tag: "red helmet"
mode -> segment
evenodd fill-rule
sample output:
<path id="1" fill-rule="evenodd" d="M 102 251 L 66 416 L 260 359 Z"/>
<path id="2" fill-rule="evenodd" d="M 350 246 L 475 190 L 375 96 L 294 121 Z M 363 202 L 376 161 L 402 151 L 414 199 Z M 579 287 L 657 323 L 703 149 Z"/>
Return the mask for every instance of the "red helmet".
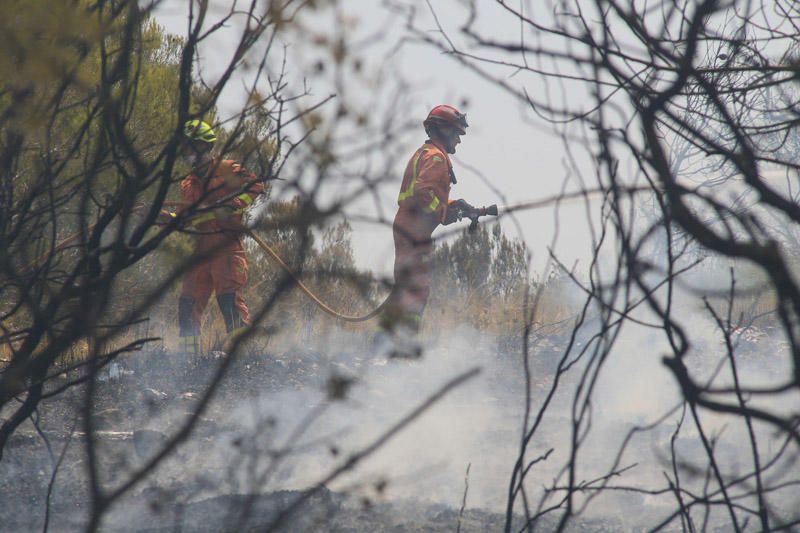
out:
<path id="1" fill-rule="evenodd" d="M 432 125 L 441 124 L 449 125 L 457 130 L 460 135 L 464 135 L 468 126 L 465 113 L 462 113 L 452 106 L 444 104 L 445 105 L 438 105 L 431 110 L 428 115 L 423 124 L 427 131 L 428 127 Z"/>

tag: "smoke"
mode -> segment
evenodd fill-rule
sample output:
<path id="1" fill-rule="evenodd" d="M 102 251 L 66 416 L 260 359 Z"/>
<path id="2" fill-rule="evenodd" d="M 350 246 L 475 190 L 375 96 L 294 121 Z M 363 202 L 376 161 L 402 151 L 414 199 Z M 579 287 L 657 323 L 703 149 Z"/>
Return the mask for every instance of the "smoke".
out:
<path id="1" fill-rule="evenodd" d="M 366 496 L 376 496 L 375 488 L 379 486 L 380 498 L 414 498 L 456 506 L 461 502 L 466 466 L 470 465 L 470 500 L 485 507 L 501 507 L 512 462 L 519 440 L 520 402 L 510 400 L 520 397 L 522 390 L 504 386 L 496 380 L 499 367 L 512 367 L 507 354 L 500 354 L 476 332 L 465 328 L 451 334 L 447 342 L 428 347 L 420 360 L 383 360 L 368 353 L 352 354 L 353 338 L 345 334 L 333 334 L 324 340 L 330 357 L 325 373 L 351 377 L 356 381 L 345 400 L 333 402 L 300 440 L 291 444 L 306 451 L 291 459 L 290 474 L 281 488 L 305 488 L 320 479 L 323 474 L 372 442 L 451 378 L 475 366 L 484 369 L 479 376 L 446 396 L 354 471 L 338 480 L 330 488 L 338 491 L 352 488 Z M 280 433 L 275 441 L 285 441 L 298 424 L 327 401 L 324 389 L 315 391 L 303 390 L 264 395 L 255 402 L 240 407 L 235 414 L 236 418 L 247 421 L 250 429 L 265 412 L 273 416 Z M 305 448 L 306 442 L 319 442 L 320 446 Z"/>
<path id="2" fill-rule="evenodd" d="M 611 485 L 664 490 L 664 496 L 609 492 L 599 497 L 590 508 L 589 515 L 604 514 L 610 508 L 629 510 L 628 518 L 641 517 L 640 526 L 669 515 L 677 507 L 665 478 L 674 478 L 671 453 L 674 439 L 675 461 L 681 471 L 681 487 L 697 495 L 708 491 L 709 461 L 703 438 L 713 451 L 716 465 L 724 479 L 730 480 L 754 470 L 754 455 L 746 421 L 742 416 L 697 409 L 697 421 L 683 401 L 676 378 L 663 362 L 663 357 L 674 355 L 664 330 L 643 324 L 659 324 L 654 315 L 643 311 L 635 316 L 642 324 L 626 323 L 600 373 L 591 402 L 591 430 L 583 442 L 577 480 L 591 480 L 608 472 L 614 462 L 620 467 L 632 466 L 622 475 L 612 477 Z M 684 359 L 690 374 L 698 383 L 716 388 L 733 387 L 734 379 L 722 331 L 703 304 L 696 290 L 673 293 L 674 317 L 689 341 L 690 348 Z M 738 329 L 733 335 L 734 355 L 739 382 L 742 386 L 775 385 L 777 376 L 789 369 L 785 339 L 776 333 L 748 338 Z M 766 476 L 772 486 L 791 480 L 796 454 L 775 459 L 786 439 L 771 425 L 753 420 L 753 432 L 757 441 L 761 467 L 770 463 Z M 785 415 L 800 405 L 798 395 L 770 395 L 745 397 L 747 406 Z M 768 498 L 778 509 L 790 507 L 793 497 L 788 489 L 773 491 Z M 704 291 L 724 293 L 727 279 L 702 275 Z M 743 495 L 750 487 L 740 486 L 733 490 L 745 505 L 758 508 L 756 498 Z M 712 522 L 729 523 L 727 511 L 721 508 L 711 512 Z M 730 405 L 737 405 L 736 395 L 707 396 Z M 625 452 L 617 456 L 625 443 Z"/>
<path id="3" fill-rule="evenodd" d="M 188 440 L 144 485 L 112 512 L 113 523 L 140 523 L 142 499 L 188 503 L 219 496 L 308 489 L 371 443 L 453 377 L 474 366 L 483 369 L 477 377 L 454 390 L 351 471 L 333 481 L 326 488 L 365 499 L 389 502 L 401 510 L 408 501 L 459 508 L 464 494 L 466 470 L 469 464 L 467 508 L 504 512 L 512 468 L 519 454 L 525 403 L 525 382 L 520 347 L 487 333 L 463 326 L 422 336 L 425 352 L 420 360 L 386 360 L 373 355 L 362 331 L 333 329 L 279 353 L 243 354 Z M 677 382 L 661 360 L 671 349 L 662 331 L 629 322 L 624 325 L 593 386 L 589 421 L 580 426 L 581 445 L 577 458 L 576 481 L 589 481 L 608 474 L 616 460 L 618 469 L 631 467 L 608 481 L 611 485 L 664 489 L 672 472 L 670 453 L 674 436 L 677 462 L 688 471 L 681 476 L 682 487 L 702 495 L 706 458 L 697 425 L 682 407 Z M 525 486 L 530 499 L 536 503 L 547 488 L 566 484 L 564 466 L 569 462 L 576 394 L 587 387 L 582 379 L 593 352 L 591 345 L 584 358 L 563 375 L 541 424 L 528 447 L 526 461 L 553 451 L 532 469 Z M 174 370 L 163 366 L 165 383 L 172 382 L 171 399 L 151 411 L 141 392 L 118 390 L 119 404 L 140 403 L 133 430 L 136 449 L 119 442 L 114 463 L 117 478 L 143 464 L 195 408 L 204 383 L 181 380 L 177 361 Z M 714 443 L 716 459 L 726 478 L 753 469 L 747 429 L 740 418 L 703 412 L 699 415 L 705 435 Z M 696 309 L 682 324 L 693 343 L 686 360 L 693 374 L 715 379 L 715 386 L 731 382 L 725 366 L 725 346 L 713 320 Z M 622 491 L 599 494 L 584 515 L 608 520 L 624 513 L 626 528 L 646 525 L 675 511 L 672 493 L 648 496 Z M 563 354 L 568 336 L 552 334 L 531 339 L 531 409 L 534 417 L 553 385 L 556 366 Z M 741 360 L 742 380 L 773 380 L 772 356 L 763 344 Z M 781 448 L 772 428 L 755 423 L 764 463 Z M 764 408 L 797 409 L 797 397 L 766 400 L 757 397 L 751 400 Z M 777 483 L 797 467 L 784 459 L 769 467 L 770 483 Z M 589 321 L 578 333 L 573 356 L 597 333 L 597 321 Z M 788 505 L 789 497 L 780 491 L 769 497 L 780 507 Z M 676 305 L 688 310 L 692 298 L 680 296 Z M 635 428 L 648 428 L 660 420 L 659 426 L 627 435 Z M 248 374 L 257 365 L 268 365 L 264 371 Z M 330 398 L 335 391 L 346 392 L 341 399 Z M 654 318 L 644 313 L 636 318 L 645 321 Z M 590 492 L 576 495 L 581 503 Z"/>
<path id="4" fill-rule="evenodd" d="M 396 501 L 417 500 L 459 508 L 465 487 L 465 473 L 469 464 L 467 507 L 504 511 L 512 467 L 519 453 L 526 393 L 520 352 L 502 350 L 502 340 L 463 326 L 453 331 L 439 332 L 435 341 L 422 337 L 426 349 L 422 360 L 383 360 L 372 355 L 359 333 L 336 331 L 279 356 L 283 359 L 298 357 L 301 365 L 316 365 L 319 378 L 309 387 L 265 393 L 236 407 L 229 415 L 237 423 L 225 445 L 216 448 L 219 462 L 230 461 L 230 441 L 267 431 L 270 450 L 294 450 L 280 459 L 281 465 L 269 477 L 264 490 L 306 489 L 374 440 L 452 377 L 476 365 L 483 373 L 444 398 L 359 466 L 326 487 L 376 500 Z M 661 360 L 671 349 L 662 331 L 626 323 L 593 386 L 589 427 L 581 426 L 582 439 L 576 470 L 578 480 L 591 480 L 608 474 L 616 460 L 618 469 L 631 467 L 611 483 L 631 487 L 666 488 L 665 472 L 671 473 L 670 454 L 673 435 L 678 463 L 703 469 L 707 461 L 698 429 L 681 405 L 681 396 L 674 377 Z M 543 486 L 564 485 L 564 466 L 569 460 L 573 410 L 586 363 L 580 363 L 564 376 L 526 455 L 528 461 L 553 449 L 547 459 L 534 467 L 527 486 L 533 498 L 541 497 Z M 699 415 L 704 432 L 714 441 L 716 459 L 727 476 L 753 467 L 748 437 L 742 419 L 705 412 Z M 694 345 L 686 359 L 692 371 L 710 377 L 725 354 L 722 338 L 711 319 L 695 313 L 684 325 Z M 554 367 L 565 347 L 563 338 L 550 343 L 532 343 L 532 410 L 536 414 L 553 382 Z M 675 509 L 670 493 L 662 497 L 645 497 L 627 492 L 610 492 L 597 500 L 628 509 L 644 524 Z M 344 400 L 331 401 L 326 394 L 326 380 L 330 375 L 354 380 Z M 764 453 L 775 452 L 780 444 L 767 426 L 755 424 Z M 597 328 L 592 322 L 582 329 L 576 349 L 581 349 Z M 586 514 L 607 517 L 609 505 L 594 503 Z M 689 475 L 682 483 L 701 491 L 704 477 Z M 747 367 L 747 378 L 760 379 L 758 364 Z M 715 383 L 725 383 L 726 371 L 722 368 Z M 313 364 L 304 359 L 309 352 L 319 355 Z M 298 436 L 298 426 L 309 426 Z"/>

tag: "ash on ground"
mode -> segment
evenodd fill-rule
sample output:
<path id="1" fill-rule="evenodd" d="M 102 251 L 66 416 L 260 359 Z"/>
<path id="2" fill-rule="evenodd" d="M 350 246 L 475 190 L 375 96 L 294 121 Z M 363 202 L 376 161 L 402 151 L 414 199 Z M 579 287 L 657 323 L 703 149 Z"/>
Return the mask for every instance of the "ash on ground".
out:
<path id="1" fill-rule="evenodd" d="M 148 465 L 190 423 L 193 429 L 156 468 L 111 505 L 100 524 L 103 531 L 262 531 L 270 528 L 287 531 L 500 531 L 505 523 L 504 505 L 513 461 L 518 454 L 526 381 L 520 369 L 521 346 L 512 341 L 482 337 L 476 340 L 465 334 L 446 346 L 432 349 L 419 361 L 390 361 L 374 358 L 359 340 L 337 343 L 347 347 L 336 352 L 310 347 L 272 354 L 244 353 L 233 359 L 209 404 L 201 410 L 202 400 L 224 359 L 183 357 L 157 350 L 124 355 L 97 375 L 95 394 L 87 412 L 86 385 L 75 386 L 43 402 L 34 420 L 26 422 L 11 439 L 0 462 L 0 531 L 42 530 L 46 521 L 51 531 L 84 531 L 95 501 L 89 480 L 85 413 L 90 412 L 99 487 L 107 495 Z M 570 531 L 634 531 L 670 512 L 658 503 L 636 494 L 616 493 L 601 507 L 614 513 L 575 517 Z M 454 391 L 355 468 L 324 484 L 326 476 L 372 443 L 454 375 L 478 364 L 483 370 L 479 378 Z M 531 390 L 534 403 L 546 397 L 565 339 L 551 336 L 532 342 Z M 568 421 L 556 415 L 530 445 L 531 454 L 542 452 L 561 438 Z M 48 384 L 53 391 L 81 375 L 71 371 Z M 558 521 L 555 512 L 539 521 L 536 529 L 546 531 Z M 554 473 L 544 468 L 541 485 L 552 482 Z M 642 453 L 653 455 L 649 444 Z"/>

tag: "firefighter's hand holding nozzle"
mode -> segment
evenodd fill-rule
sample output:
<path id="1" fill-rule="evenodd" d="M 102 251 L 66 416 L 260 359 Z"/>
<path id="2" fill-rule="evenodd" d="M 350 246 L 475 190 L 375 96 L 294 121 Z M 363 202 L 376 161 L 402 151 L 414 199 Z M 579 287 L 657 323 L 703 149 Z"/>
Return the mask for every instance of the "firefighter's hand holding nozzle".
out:
<path id="1" fill-rule="evenodd" d="M 448 209 L 444 224 L 447 225 L 460 220 L 467 218 L 471 220 L 469 228 L 470 232 L 477 227 L 479 217 L 486 216 L 498 216 L 498 209 L 496 204 L 477 208 L 471 205 L 462 199 L 458 199 L 450 202 L 448 205 Z"/>
<path id="2" fill-rule="evenodd" d="M 498 216 L 498 209 L 496 203 L 491 205 L 478 208 L 474 208 L 467 216 L 471 221 L 468 231 L 473 231 L 477 228 L 478 222 L 479 217 L 486 216 Z"/>
<path id="3" fill-rule="evenodd" d="M 468 203 L 463 199 L 458 199 L 449 202 L 447 208 L 447 213 L 443 224 L 448 225 L 461 220 L 465 217 L 467 217 L 469 212 L 475 211 L 475 208 Z"/>

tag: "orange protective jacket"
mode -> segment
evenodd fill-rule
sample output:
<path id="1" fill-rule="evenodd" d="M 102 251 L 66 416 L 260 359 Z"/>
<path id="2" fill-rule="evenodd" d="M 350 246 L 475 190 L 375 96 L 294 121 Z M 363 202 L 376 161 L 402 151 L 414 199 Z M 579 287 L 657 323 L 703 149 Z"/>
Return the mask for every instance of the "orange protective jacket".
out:
<path id="1" fill-rule="evenodd" d="M 264 190 L 263 184 L 256 181 L 255 175 L 232 160 L 219 160 L 214 158 L 203 175 L 191 174 L 181 181 L 181 211 L 193 206 L 200 208 L 202 212 L 191 219 L 190 225 L 197 235 L 196 253 L 203 254 L 214 250 L 220 253 L 244 251 L 242 229 L 242 213 Z M 202 211 L 202 208 L 220 203 L 224 208 L 213 211 Z M 222 212 L 222 217 L 216 216 Z"/>
<path id="2" fill-rule="evenodd" d="M 436 141 L 427 140 L 415 153 L 409 161 L 405 170 L 398 201 L 400 211 L 409 211 L 426 214 L 436 214 L 431 220 L 434 224 L 431 231 L 446 218 L 451 183 L 455 181 L 450 158 L 442 145 Z"/>

